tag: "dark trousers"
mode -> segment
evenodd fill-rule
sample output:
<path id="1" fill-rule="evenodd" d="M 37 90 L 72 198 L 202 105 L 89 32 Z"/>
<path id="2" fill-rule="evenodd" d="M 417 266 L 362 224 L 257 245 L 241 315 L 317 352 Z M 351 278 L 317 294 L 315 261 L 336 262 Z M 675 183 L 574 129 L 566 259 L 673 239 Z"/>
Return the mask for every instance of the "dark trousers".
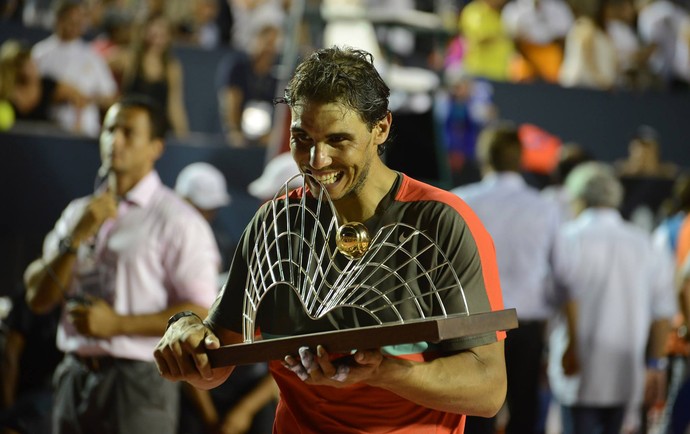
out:
<path id="1" fill-rule="evenodd" d="M 545 322 L 520 320 L 518 329 L 508 331 L 505 346 L 507 377 L 508 386 L 506 400 L 510 416 L 505 430 L 506 434 L 533 434 L 539 431 L 539 423 L 540 403 L 539 392 L 542 370 L 544 343 Z M 495 432 L 495 418 L 467 417 L 465 434 L 490 434 Z"/>
<path id="2" fill-rule="evenodd" d="M 68 354 L 57 368 L 54 376 L 55 390 L 53 413 L 53 434 L 168 434 L 175 433 L 177 428 L 177 413 L 179 406 L 179 384 L 165 380 L 160 376 L 154 363 L 122 359 L 106 358 L 83 360 Z"/>
<path id="3" fill-rule="evenodd" d="M 604 407 L 576 406 L 562 406 L 562 422 L 564 430 L 564 434 L 619 434 L 622 427 L 625 410 L 625 405 L 620 406 Z"/>

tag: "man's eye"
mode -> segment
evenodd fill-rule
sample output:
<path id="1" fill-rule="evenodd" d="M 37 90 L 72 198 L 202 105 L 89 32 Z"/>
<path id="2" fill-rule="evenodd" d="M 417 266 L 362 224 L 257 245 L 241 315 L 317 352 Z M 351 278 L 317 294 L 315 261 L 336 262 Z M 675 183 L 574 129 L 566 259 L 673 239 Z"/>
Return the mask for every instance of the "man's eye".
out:
<path id="1" fill-rule="evenodd" d="M 303 136 L 293 136 L 293 141 L 299 146 L 308 146 L 311 144 L 311 140 L 309 137 Z"/>

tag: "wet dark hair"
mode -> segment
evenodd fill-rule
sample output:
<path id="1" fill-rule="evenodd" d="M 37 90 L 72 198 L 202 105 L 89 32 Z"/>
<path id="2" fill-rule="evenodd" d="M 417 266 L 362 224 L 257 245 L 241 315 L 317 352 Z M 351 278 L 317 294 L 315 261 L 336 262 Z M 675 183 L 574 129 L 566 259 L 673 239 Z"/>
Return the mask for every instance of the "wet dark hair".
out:
<path id="1" fill-rule="evenodd" d="M 167 129 L 167 123 L 165 113 L 162 107 L 154 100 L 146 95 L 138 94 L 129 94 L 120 99 L 117 103 L 120 105 L 121 109 L 136 108 L 144 110 L 147 114 L 149 119 L 151 138 L 164 140 Z"/>
<path id="2" fill-rule="evenodd" d="M 390 90 L 374 66 L 372 55 L 365 51 L 347 47 L 333 47 L 318 50 L 309 55 L 296 69 L 284 92 L 284 98 L 275 100 L 292 106 L 305 101 L 324 103 L 341 103 L 357 112 L 370 130 L 389 113 L 388 107 Z M 386 143 L 382 143 L 378 150 L 379 155 L 383 154 Z"/>

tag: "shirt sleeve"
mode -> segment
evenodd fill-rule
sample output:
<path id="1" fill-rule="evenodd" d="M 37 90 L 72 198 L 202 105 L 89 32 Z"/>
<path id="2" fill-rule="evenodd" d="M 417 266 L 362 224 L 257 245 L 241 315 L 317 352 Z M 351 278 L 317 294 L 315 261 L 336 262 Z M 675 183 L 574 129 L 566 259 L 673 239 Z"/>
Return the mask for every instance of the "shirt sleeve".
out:
<path id="1" fill-rule="evenodd" d="M 171 303 L 180 302 L 189 302 L 206 307 L 211 306 L 218 292 L 217 281 L 220 270 L 220 254 L 211 229 L 207 222 L 199 215 L 191 215 L 184 219 L 184 223 L 175 225 L 175 235 L 172 247 L 165 257 L 164 264 L 168 270 L 172 288 Z"/>

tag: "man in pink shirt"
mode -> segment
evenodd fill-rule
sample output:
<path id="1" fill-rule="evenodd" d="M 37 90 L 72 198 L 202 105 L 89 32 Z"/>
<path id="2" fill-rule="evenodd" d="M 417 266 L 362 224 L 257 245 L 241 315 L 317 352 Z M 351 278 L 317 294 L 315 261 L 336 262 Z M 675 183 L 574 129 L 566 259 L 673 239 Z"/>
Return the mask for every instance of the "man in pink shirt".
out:
<path id="1" fill-rule="evenodd" d="M 107 112 L 100 137 L 102 166 L 99 174 L 103 180 L 92 195 L 74 200 L 67 207 L 44 242 L 43 255 L 29 266 L 25 274 L 28 304 L 34 312 L 41 313 L 62 306 L 63 312 L 57 335 L 57 346 L 66 355 L 55 375 L 56 386 L 52 422 L 55 433 L 176 433 L 179 394 L 178 385 L 161 379 L 153 361 L 152 351 L 164 331 L 166 321 L 173 313 L 186 309 L 205 315 L 216 295 L 220 256 L 209 225 L 195 209 L 162 183 L 153 166 L 164 151 L 162 111 L 146 100 L 131 98 L 115 103 Z"/>

